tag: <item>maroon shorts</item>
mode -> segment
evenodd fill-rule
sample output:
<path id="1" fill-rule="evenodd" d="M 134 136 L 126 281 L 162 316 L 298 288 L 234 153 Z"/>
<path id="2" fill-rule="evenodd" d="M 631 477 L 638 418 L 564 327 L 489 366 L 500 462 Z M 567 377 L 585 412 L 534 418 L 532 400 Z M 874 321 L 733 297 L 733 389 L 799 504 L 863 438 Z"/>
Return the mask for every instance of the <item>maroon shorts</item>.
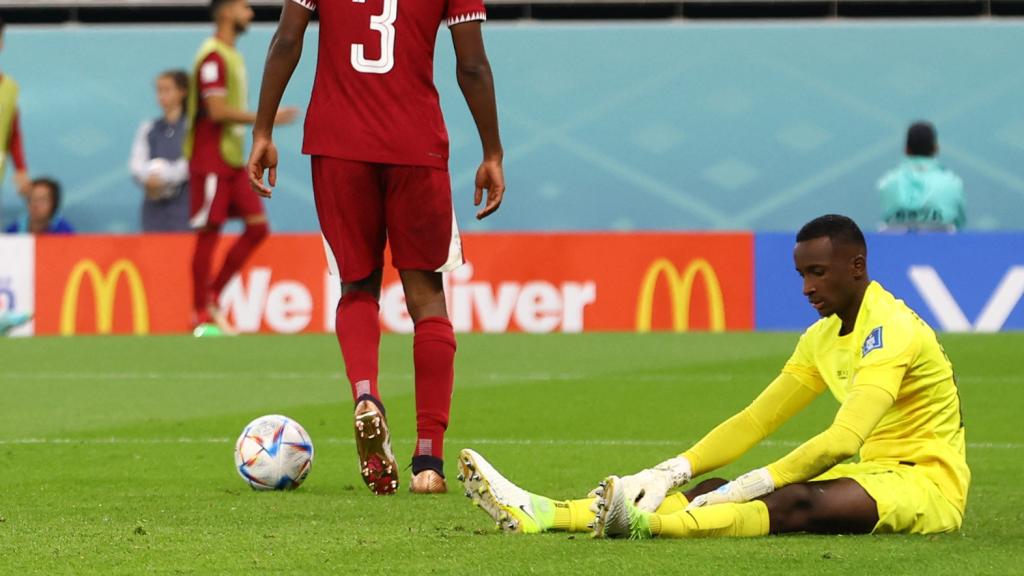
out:
<path id="1" fill-rule="evenodd" d="M 192 228 L 201 228 L 208 225 L 219 226 L 223 224 L 230 218 L 247 218 L 265 214 L 261 198 L 252 190 L 245 170 L 239 169 L 229 173 L 190 173 L 191 202 L 190 207 L 190 224 Z"/>
<path id="2" fill-rule="evenodd" d="M 430 167 L 378 164 L 346 160 L 322 156 L 312 156 L 312 179 L 317 212 L 326 244 L 327 257 L 332 274 L 339 275 L 343 281 L 360 281 L 383 266 L 385 244 L 390 243 L 393 266 L 400 270 L 424 270 L 442 272 L 453 270 L 463 263 L 460 237 L 452 204 L 448 171 Z"/>

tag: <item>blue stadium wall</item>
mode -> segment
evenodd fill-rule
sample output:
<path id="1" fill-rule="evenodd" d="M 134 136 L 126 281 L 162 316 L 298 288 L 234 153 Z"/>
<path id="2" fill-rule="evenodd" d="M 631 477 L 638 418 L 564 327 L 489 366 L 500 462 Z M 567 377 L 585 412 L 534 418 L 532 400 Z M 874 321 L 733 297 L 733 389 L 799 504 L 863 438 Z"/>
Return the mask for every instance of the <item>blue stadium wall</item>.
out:
<path id="1" fill-rule="evenodd" d="M 867 234 L 870 278 L 880 282 L 885 288 L 904 301 L 936 330 L 947 332 L 995 332 L 1003 330 L 1024 330 L 1024 234 L 1005 232 L 984 233 L 901 235 Z M 795 241 L 793 233 L 758 233 L 754 242 L 755 324 L 757 330 L 802 330 L 819 318 L 801 292 L 801 280 L 794 268 L 792 256 Z"/>
<path id="2" fill-rule="evenodd" d="M 452 173 L 458 215 L 469 230 L 572 230 L 705 229 L 794 230 L 808 218 L 827 211 L 850 214 L 870 230 L 878 220 L 875 179 L 899 160 L 905 126 L 915 118 L 930 118 L 939 128 L 943 160 L 966 180 L 970 227 L 977 230 L 1024 230 L 1024 176 L 1019 169 L 1024 147 L 1024 76 L 1017 72 L 1024 24 L 971 21 L 756 24 L 489 24 L 486 34 L 499 94 L 510 192 L 500 214 L 481 223 L 471 219 L 472 176 L 480 152 L 471 119 L 454 83 L 454 64 L 447 32 L 440 32 L 436 73 L 452 137 Z M 84 232 L 130 232 L 138 230 L 140 192 L 131 182 L 126 165 L 132 137 L 139 121 L 157 114 L 151 81 L 160 69 L 188 66 L 207 26 L 144 26 L 8 27 L 0 68 L 22 84 L 21 106 L 31 172 L 57 176 L 67 187 L 66 215 Z M 283 154 L 280 186 L 269 206 L 273 228 L 279 231 L 316 230 L 307 161 L 299 154 L 301 126 L 278 129 Z M 250 102 L 254 107 L 263 58 L 273 28 L 257 25 L 239 44 L 250 65 Z M 314 73 L 317 29 L 308 32 L 306 51 L 284 101 L 304 107 Z M 4 222 L 21 210 L 7 178 L 2 197 Z"/>

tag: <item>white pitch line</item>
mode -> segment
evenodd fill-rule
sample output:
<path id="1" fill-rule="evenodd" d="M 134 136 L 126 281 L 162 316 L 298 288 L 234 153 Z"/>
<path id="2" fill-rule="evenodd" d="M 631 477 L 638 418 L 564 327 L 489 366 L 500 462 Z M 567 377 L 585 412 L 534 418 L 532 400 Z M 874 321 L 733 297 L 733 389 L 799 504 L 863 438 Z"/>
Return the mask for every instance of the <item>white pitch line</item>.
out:
<path id="1" fill-rule="evenodd" d="M 24 438 L 0 439 L 0 445 L 38 445 L 42 446 L 65 445 L 149 445 L 202 444 L 230 444 L 234 442 L 233 438 L 219 437 L 124 438 L 120 437 L 98 438 L 64 438 Z M 683 446 L 693 441 L 681 440 L 547 439 L 455 438 L 446 438 L 448 444 L 471 445 L 523 446 L 603 446 L 618 447 L 641 446 Z M 994 450 L 1024 450 L 1024 444 L 1008 442 L 972 442 L 967 445 L 969 449 Z M 795 447 L 801 445 L 802 441 L 788 440 L 764 440 L 758 446 L 773 447 Z M 317 443 L 345 445 L 354 445 L 354 440 L 350 438 L 327 437 L 313 440 Z M 414 438 L 392 438 L 394 443 L 413 442 Z"/>
<path id="2" fill-rule="evenodd" d="M 117 372 L 101 373 L 79 372 L 41 372 L 12 372 L 0 374 L 0 380 L 154 380 L 177 379 L 212 380 L 230 379 L 241 380 L 261 379 L 266 380 L 334 379 L 339 379 L 345 376 L 340 372 L 327 373 L 323 372 L 279 372 L 275 373 L 215 372 Z M 411 376 L 402 373 L 401 377 Z M 400 375 L 388 375 L 394 377 Z"/>
<path id="3" fill-rule="evenodd" d="M 258 381 L 343 380 L 346 376 L 341 372 L 304 372 L 300 371 L 284 372 L 158 372 L 56 372 L 35 371 L 31 372 L 0 372 L 0 381 L 66 381 L 89 380 L 123 381 L 198 380 Z M 573 372 L 559 372 L 507 373 L 498 372 L 482 373 L 469 373 L 458 378 L 458 382 L 470 384 L 480 381 L 499 382 L 529 382 L 603 380 L 618 378 L 632 382 L 744 382 L 757 380 L 758 376 L 747 373 L 711 373 L 693 374 L 682 371 L 677 374 L 632 374 L 627 377 L 618 374 Z M 959 376 L 959 384 L 1018 384 L 1024 382 L 1024 378 L 1014 375 L 985 377 Z M 404 381 L 413 379 L 413 372 L 395 372 L 379 374 L 380 381 Z"/>
<path id="4" fill-rule="evenodd" d="M 262 381 L 290 381 L 313 380 L 331 381 L 344 379 L 345 375 L 340 372 L 124 372 L 99 373 L 78 372 L 0 372 L 0 381 L 65 381 L 88 380 L 124 381 L 195 380 Z M 597 380 L 606 380 L 617 378 L 631 382 L 648 382 L 652 383 L 667 382 L 690 383 L 701 382 L 744 382 L 756 379 L 747 374 L 713 373 L 691 374 L 687 373 L 673 374 L 632 374 L 628 376 L 613 374 L 591 374 L 575 372 L 496 373 L 467 374 L 458 378 L 459 382 L 470 384 L 481 381 L 496 382 L 535 382 Z M 1015 376 L 987 378 L 960 378 L 960 383 L 989 383 L 993 384 L 1022 383 L 1022 378 Z M 379 374 L 379 380 L 383 382 L 413 380 L 413 372 Z"/>
<path id="5" fill-rule="evenodd" d="M 346 377 L 340 372 L 156 372 L 115 372 L 101 373 L 79 372 L 12 372 L 0 373 L 0 380 L 22 381 L 59 380 L 126 380 L 130 381 L 147 380 L 248 380 L 338 380 Z M 466 381 L 483 380 L 518 382 L 523 381 L 581 380 L 588 378 L 599 378 L 603 376 L 568 372 L 536 373 L 491 373 L 475 374 L 465 377 Z M 381 381 L 411 379 L 415 375 L 411 372 L 379 374 Z M 650 376 L 642 379 L 655 380 L 668 379 L 668 377 Z M 672 377 L 673 381 L 682 378 Z"/>

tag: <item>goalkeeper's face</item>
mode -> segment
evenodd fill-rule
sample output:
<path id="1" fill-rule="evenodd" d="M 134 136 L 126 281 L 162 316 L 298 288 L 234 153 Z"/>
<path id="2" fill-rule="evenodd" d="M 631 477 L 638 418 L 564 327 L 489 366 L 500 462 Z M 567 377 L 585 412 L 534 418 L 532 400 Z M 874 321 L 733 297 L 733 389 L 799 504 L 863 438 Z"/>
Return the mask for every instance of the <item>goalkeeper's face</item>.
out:
<path id="1" fill-rule="evenodd" d="M 859 287 L 866 274 L 863 254 L 850 245 L 844 244 L 834 245 L 828 236 L 797 242 L 794 252 L 794 260 L 797 271 L 803 279 L 803 293 L 815 310 L 823 317 L 841 312 L 856 304 Z"/>

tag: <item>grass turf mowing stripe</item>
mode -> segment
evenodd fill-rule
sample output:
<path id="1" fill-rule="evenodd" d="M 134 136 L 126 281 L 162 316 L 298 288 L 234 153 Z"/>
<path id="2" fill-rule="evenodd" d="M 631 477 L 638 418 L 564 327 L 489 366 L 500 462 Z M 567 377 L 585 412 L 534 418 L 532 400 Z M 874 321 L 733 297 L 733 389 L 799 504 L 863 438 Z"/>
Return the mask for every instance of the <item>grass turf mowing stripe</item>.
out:
<path id="1" fill-rule="evenodd" d="M 514 439 L 486 438 L 466 439 L 454 437 L 447 437 L 446 442 L 459 445 L 538 446 L 677 446 L 695 443 L 696 439 L 668 440 L 638 440 L 562 439 Z M 236 440 L 229 438 L 193 438 L 189 437 L 167 438 L 22 438 L 0 439 L 0 445 L 59 445 L 76 444 L 101 446 L 107 445 L 214 444 L 230 444 Z M 968 442 L 968 449 L 995 450 L 1024 450 L 1024 444 L 1005 442 Z M 763 440 L 758 445 L 764 447 L 795 447 L 801 445 L 803 441 L 785 440 Z M 315 440 L 313 444 L 320 443 L 350 445 L 355 443 L 354 439 L 329 437 Z M 394 443 L 413 442 L 415 437 L 391 437 Z"/>

